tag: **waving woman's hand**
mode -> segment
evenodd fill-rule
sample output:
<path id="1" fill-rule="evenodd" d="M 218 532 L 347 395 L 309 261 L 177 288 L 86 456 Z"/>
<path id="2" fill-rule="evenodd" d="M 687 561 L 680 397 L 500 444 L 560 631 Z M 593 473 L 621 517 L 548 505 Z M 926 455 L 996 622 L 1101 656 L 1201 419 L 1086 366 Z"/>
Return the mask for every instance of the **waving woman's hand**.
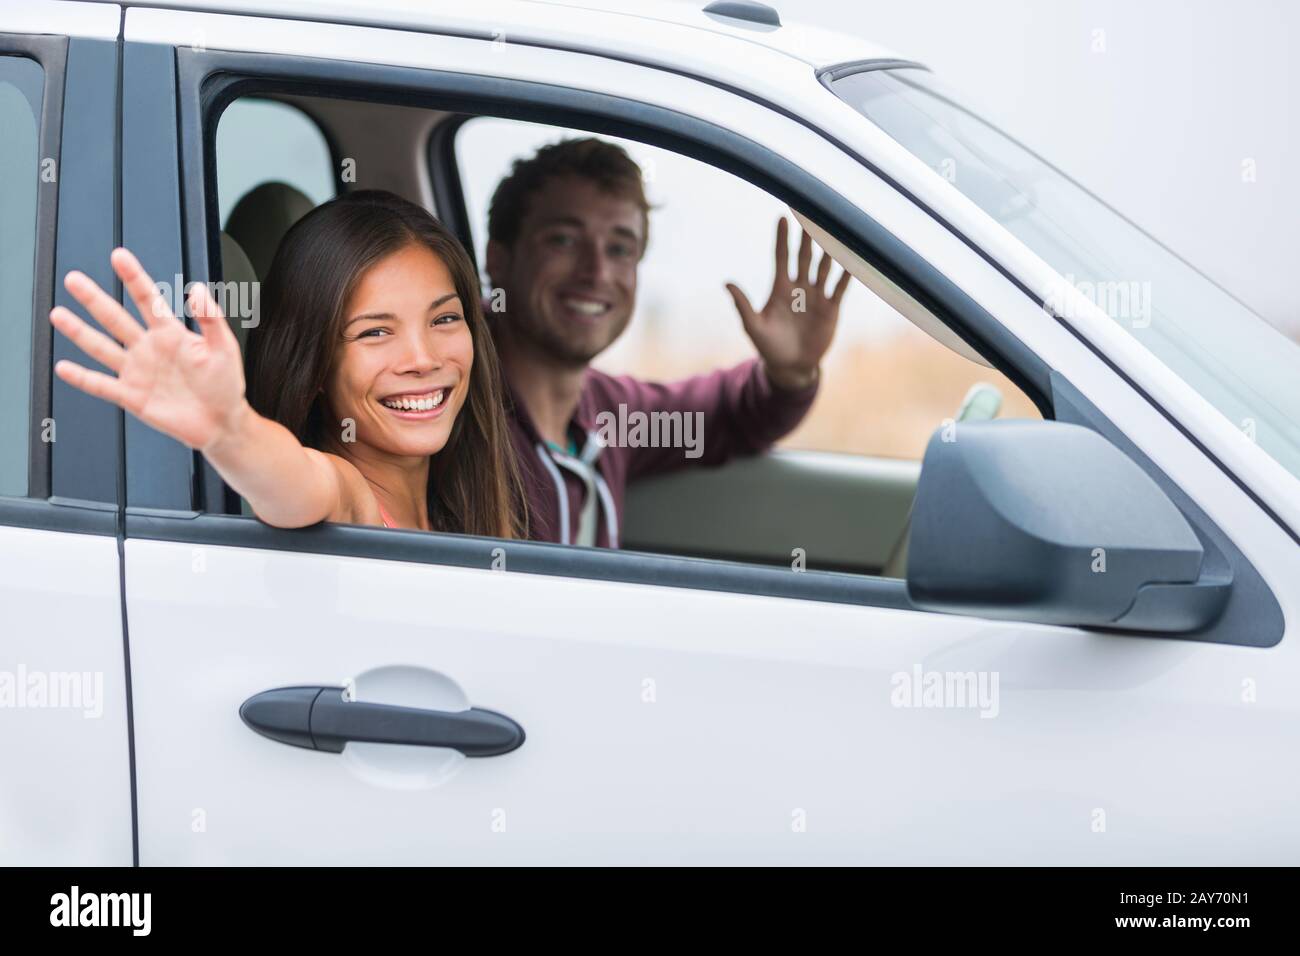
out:
<path id="1" fill-rule="evenodd" d="M 116 377 L 85 368 L 66 359 L 56 363 L 55 372 L 63 381 L 87 393 L 117 404 L 144 422 L 195 449 L 205 450 L 231 431 L 246 408 L 245 383 L 238 343 L 218 306 L 202 284 L 197 284 L 190 298 L 190 311 L 196 316 L 201 334 L 192 333 L 174 314 L 136 258 L 121 247 L 112 253 L 111 264 L 146 322 L 143 327 L 123 307 L 82 272 L 69 272 L 65 279 L 65 288 L 109 334 L 98 331 L 62 306 L 51 310 L 51 323 L 85 353 L 116 373 Z"/>

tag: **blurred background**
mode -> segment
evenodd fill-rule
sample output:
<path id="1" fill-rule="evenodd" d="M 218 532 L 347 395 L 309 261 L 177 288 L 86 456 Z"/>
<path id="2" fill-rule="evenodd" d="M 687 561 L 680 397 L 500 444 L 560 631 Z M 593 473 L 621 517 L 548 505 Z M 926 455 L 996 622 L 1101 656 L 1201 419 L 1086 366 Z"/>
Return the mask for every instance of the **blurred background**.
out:
<path id="1" fill-rule="evenodd" d="M 1300 4 L 1292 0 L 1014 0 L 911 0 L 907 3 L 813 0 L 784 5 L 777 8 L 803 21 L 859 34 L 927 65 L 992 122 L 1066 172 L 1294 339 L 1300 336 L 1300 301 L 1294 282 L 1300 259 L 1300 122 L 1300 69 L 1293 50 L 1300 33 Z M 1254 160 L 1255 180 L 1243 181 L 1243 161 Z"/>

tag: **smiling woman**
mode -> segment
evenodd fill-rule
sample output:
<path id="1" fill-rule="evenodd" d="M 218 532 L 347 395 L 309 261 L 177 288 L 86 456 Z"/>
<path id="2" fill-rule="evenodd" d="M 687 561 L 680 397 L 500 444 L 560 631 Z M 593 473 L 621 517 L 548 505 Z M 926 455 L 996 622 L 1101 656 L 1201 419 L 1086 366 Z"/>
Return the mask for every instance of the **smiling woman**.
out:
<path id="1" fill-rule="evenodd" d="M 206 288 L 197 284 L 187 304 L 201 332 L 189 332 L 171 311 L 133 255 L 119 248 L 111 262 L 145 320 L 144 328 L 87 277 L 74 271 L 65 279 L 69 291 L 113 337 L 93 329 L 63 307 L 51 312 L 52 323 L 89 355 L 119 374 L 116 378 L 63 360 L 55 370 L 68 383 L 121 406 L 145 422 L 202 453 L 263 521 L 283 528 L 332 521 L 508 537 L 523 531 L 517 473 L 507 439 L 496 356 L 483 319 L 473 267 L 457 240 L 422 208 L 383 191 L 360 191 L 318 206 L 294 225 L 277 251 L 264 283 L 260 324 L 249 333 L 246 377 L 235 336 Z"/>

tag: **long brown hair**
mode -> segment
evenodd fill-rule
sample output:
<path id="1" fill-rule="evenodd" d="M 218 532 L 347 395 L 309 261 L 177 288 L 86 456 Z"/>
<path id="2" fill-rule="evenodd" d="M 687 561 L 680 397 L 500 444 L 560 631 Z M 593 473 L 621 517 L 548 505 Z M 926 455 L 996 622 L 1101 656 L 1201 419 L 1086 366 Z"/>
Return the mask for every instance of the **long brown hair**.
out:
<path id="1" fill-rule="evenodd" d="M 246 355 L 247 399 L 255 411 L 284 425 L 306 446 L 326 451 L 328 416 L 324 388 L 343 328 L 346 305 L 364 273 L 383 258 L 413 243 L 426 247 L 444 262 L 452 277 L 472 337 L 474 357 L 467 400 L 455 422 L 445 447 L 430 459 L 428 513 L 433 530 L 508 538 L 524 536 L 524 497 L 504 410 L 499 361 L 483 315 L 477 274 L 461 243 L 425 209 L 385 190 L 362 190 L 348 193 L 313 209 L 288 230 L 262 283 L 259 325 L 250 330 Z"/>

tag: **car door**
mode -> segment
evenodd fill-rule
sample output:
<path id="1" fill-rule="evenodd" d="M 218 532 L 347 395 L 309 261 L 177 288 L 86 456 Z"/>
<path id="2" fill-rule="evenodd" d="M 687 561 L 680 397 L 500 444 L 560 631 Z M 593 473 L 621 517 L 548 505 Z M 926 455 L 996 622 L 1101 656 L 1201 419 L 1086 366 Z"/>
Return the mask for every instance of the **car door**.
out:
<path id="1" fill-rule="evenodd" d="M 1285 808 L 1298 789 L 1293 762 L 1280 760 L 1295 725 L 1295 704 L 1281 697 L 1254 709 L 1237 698 L 1242 680 L 1267 671 L 1284 687 L 1294 684 L 1298 662 L 1279 628 L 1266 648 L 1001 621 L 915 610 L 901 580 L 340 525 L 285 532 L 236 515 L 209 513 L 203 464 L 137 432 L 127 440 L 128 472 L 153 476 L 131 486 L 124 549 L 142 863 L 665 863 L 1214 862 L 1294 859 L 1300 840 Z M 961 333 L 1042 393 L 1073 395 L 1070 415 L 1125 423 L 1115 441 L 1180 479 L 1175 489 L 1247 542 L 1269 583 L 1298 570 L 1284 533 L 1141 396 L 980 256 L 828 140 L 779 111 L 686 76 L 593 56 L 524 46 L 494 55 L 489 42 L 420 32 L 131 8 L 126 19 L 126 63 L 150 64 L 165 85 L 141 123 L 180 171 L 178 189 L 147 223 L 160 250 L 185 248 L 191 278 L 212 276 L 205 130 L 215 101 L 261 84 L 441 98 L 649 136 L 734 164 L 795 205 L 836 213 L 841 238 L 880 254 L 893 276 L 944 314 L 980 322 Z M 357 728 L 378 712 L 371 705 L 416 708 L 407 731 L 463 748 L 363 741 L 339 748 L 314 719 L 346 707 Z M 929 706 L 918 690 L 934 675 L 972 675 L 978 694 Z"/>
<path id="2" fill-rule="evenodd" d="M 0 749 L 6 764 L 0 779 L 0 861 L 7 865 L 129 865 L 133 859 L 130 748 L 117 509 L 119 414 L 51 378 L 52 361 L 76 351 L 53 338 L 48 318 L 52 304 L 73 304 L 54 276 L 75 267 L 108 284 L 108 254 L 115 242 L 114 169 L 118 8 L 110 5 L 36 3 L 6 12 L 0 40 L 0 210 L 0 516 L 0 603 L 5 611 L 0 633 Z"/>

